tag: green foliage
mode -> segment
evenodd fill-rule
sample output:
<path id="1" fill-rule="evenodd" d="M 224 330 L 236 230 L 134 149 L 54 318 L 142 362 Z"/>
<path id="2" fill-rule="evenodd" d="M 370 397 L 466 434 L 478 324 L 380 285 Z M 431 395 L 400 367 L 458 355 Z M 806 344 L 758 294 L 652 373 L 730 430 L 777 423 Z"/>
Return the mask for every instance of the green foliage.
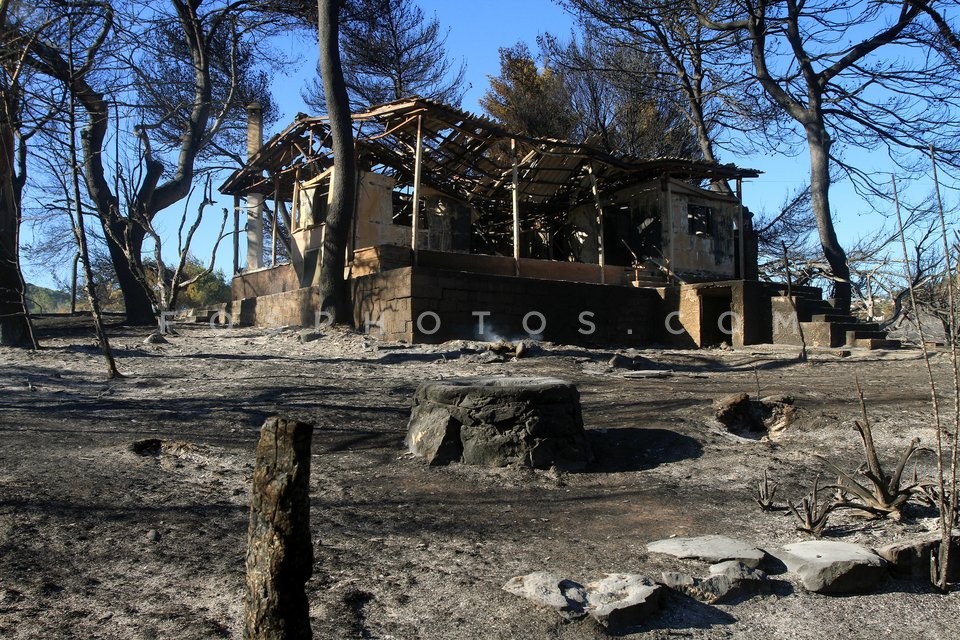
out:
<path id="1" fill-rule="evenodd" d="M 490 87 L 479 103 L 484 111 L 501 122 L 510 131 L 530 136 L 566 139 L 571 137 L 576 121 L 572 108 L 570 92 L 562 77 L 549 67 L 539 68 L 527 45 L 521 42 L 509 48 L 500 48 L 500 76 L 490 78 Z"/>
<path id="2" fill-rule="evenodd" d="M 507 130 L 534 137 L 543 137 L 590 143 L 606 151 L 642 157 L 676 156 L 699 157 L 701 153 L 686 117 L 676 105 L 681 98 L 673 87 L 662 81 L 662 61 L 653 54 L 623 46 L 607 45 L 590 38 L 562 43 L 548 36 L 540 40 L 542 66 L 523 42 L 500 50 L 500 75 L 490 78 L 490 87 L 479 102 L 484 111 L 502 123 Z"/>
<path id="3" fill-rule="evenodd" d="M 28 283 L 26 284 L 26 294 L 28 309 L 31 314 L 52 313 L 68 313 L 70 310 L 70 296 L 69 292 L 55 290 Z"/>
<path id="4" fill-rule="evenodd" d="M 181 291 L 177 300 L 177 310 L 189 308 L 200 307 L 231 301 L 231 287 L 222 270 L 219 269 L 204 275 Z M 204 272 L 206 267 L 196 258 L 191 255 L 184 268 L 184 279 L 188 280 Z"/>

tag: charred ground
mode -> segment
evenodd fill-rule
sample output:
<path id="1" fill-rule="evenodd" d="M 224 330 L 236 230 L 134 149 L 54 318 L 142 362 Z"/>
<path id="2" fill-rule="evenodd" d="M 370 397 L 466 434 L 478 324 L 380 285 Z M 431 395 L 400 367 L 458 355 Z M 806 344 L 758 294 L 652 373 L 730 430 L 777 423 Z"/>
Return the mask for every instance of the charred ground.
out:
<path id="1" fill-rule="evenodd" d="M 663 373 L 629 378 L 607 365 L 613 351 L 543 344 L 522 359 L 486 363 L 470 342 L 425 346 L 390 345 L 355 333 L 336 331 L 304 344 L 295 330 L 183 328 L 165 344 L 143 344 L 144 334 L 115 326 L 111 330 L 124 379 L 107 382 L 92 334 L 70 323 L 41 325 L 42 351 L 0 350 L 0 636 L 14 638 L 240 638 L 249 483 L 259 428 L 268 415 L 279 414 L 314 423 L 312 523 L 316 560 L 309 588 L 315 638 L 604 638 L 589 622 L 569 623 L 499 589 L 513 575 L 544 569 L 581 581 L 611 571 L 649 574 L 695 564 L 646 553 L 645 543 L 662 537 L 721 533 L 771 549 L 803 539 L 786 513 L 762 513 L 751 497 L 765 468 L 784 499 L 801 497 L 824 467 L 813 455 L 821 453 L 852 471 L 863 461 L 852 423 L 858 416 L 854 377 L 863 384 L 881 457 L 891 462 L 914 436 L 933 444 L 929 393 L 919 352 L 815 352 L 810 362 L 798 363 L 793 349 L 678 351 L 651 349 L 639 353 Z M 421 381 L 446 377 L 497 374 L 557 376 L 579 385 L 585 422 L 598 462 L 585 473 L 567 474 L 513 468 L 429 467 L 407 455 L 402 444 L 414 389 Z M 937 596 L 924 586 L 892 579 L 875 594 L 837 598 L 808 594 L 784 573 L 774 576 L 774 593 L 734 605 L 708 606 L 676 595 L 635 637 L 756 638 L 953 637 L 960 606 L 957 594 Z M 798 409 L 795 422 L 774 442 L 729 434 L 712 416 L 712 401 L 730 393 L 756 394 L 759 379 L 761 395 L 791 394 Z M 826 535 L 875 547 L 935 528 L 935 511 L 912 504 L 903 523 L 869 522 L 842 514 L 832 519 Z M 949 361 L 943 353 L 933 358 L 936 376 L 949 377 Z M 932 473 L 934 460 L 921 457 L 919 473 Z"/>

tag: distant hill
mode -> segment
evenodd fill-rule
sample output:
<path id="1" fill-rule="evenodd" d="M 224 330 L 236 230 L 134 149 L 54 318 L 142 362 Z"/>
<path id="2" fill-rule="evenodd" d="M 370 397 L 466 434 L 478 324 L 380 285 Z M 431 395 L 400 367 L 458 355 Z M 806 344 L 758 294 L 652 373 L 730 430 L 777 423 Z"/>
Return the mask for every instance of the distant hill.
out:
<path id="1" fill-rule="evenodd" d="M 26 295 L 28 304 L 29 312 L 34 314 L 39 313 L 64 313 L 70 311 L 70 296 L 69 292 L 55 290 L 28 283 L 26 284 Z"/>

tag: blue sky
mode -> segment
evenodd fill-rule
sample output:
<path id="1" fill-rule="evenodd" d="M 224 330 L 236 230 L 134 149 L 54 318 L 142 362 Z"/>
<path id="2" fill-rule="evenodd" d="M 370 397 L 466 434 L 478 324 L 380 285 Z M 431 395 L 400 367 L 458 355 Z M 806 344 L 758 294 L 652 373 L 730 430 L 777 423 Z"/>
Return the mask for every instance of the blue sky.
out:
<path id="1" fill-rule="evenodd" d="M 468 82 L 471 86 L 464 98 L 463 108 L 480 113 L 478 101 L 488 86 L 488 77 L 499 72 L 498 48 L 524 41 L 535 50 L 537 36 L 546 32 L 567 36 L 574 20 L 551 0 L 483 0 L 479 2 L 464 2 L 460 0 L 418 0 L 428 17 L 435 14 L 444 28 L 449 30 L 447 44 L 450 57 L 466 61 Z M 808 174 L 807 157 L 805 151 L 793 157 L 765 153 L 738 158 L 727 152 L 719 160 L 764 171 L 763 176 L 745 183 L 744 202 L 754 212 L 774 210 L 788 194 L 804 183 Z M 305 36 L 291 38 L 279 47 L 299 61 L 291 75 L 278 75 L 273 87 L 281 112 L 280 119 L 265 133 L 268 138 L 288 125 L 297 112 L 308 110 L 299 97 L 304 80 L 312 74 L 316 63 L 316 41 Z M 883 222 L 881 218 L 866 212 L 870 209 L 853 191 L 849 184 L 836 184 L 830 192 L 841 243 L 847 246 Z M 206 260 L 212 245 L 221 206 L 232 206 L 225 198 L 208 212 L 206 221 L 197 236 L 194 253 Z M 183 207 L 182 203 L 165 213 L 159 227 L 174 236 Z M 232 266 L 232 243 L 227 239 L 220 246 L 216 264 L 229 276 Z M 39 284 L 52 285 L 49 269 L 26 266 L 28 279 Z M 881 168 L 885 166 L 883 158 L 851 150 L 847 156 L 856 158 L 859 165 L 873 164 Z M 245 254 L 244 242 L 241 238 L 241 263 Z"/>

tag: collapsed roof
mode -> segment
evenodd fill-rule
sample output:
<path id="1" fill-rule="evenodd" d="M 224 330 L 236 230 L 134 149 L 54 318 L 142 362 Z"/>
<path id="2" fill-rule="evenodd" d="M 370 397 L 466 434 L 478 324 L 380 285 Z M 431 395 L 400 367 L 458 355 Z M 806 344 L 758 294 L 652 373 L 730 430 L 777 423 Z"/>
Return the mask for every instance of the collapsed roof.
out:
<path id="1" fill-rule="evenodd" d="M 352 116 L 356 133 L 356 151 L 360 166 L 393 174 L 399 183 L 413 184 L 418 134 L 423 137 L 421 183 L 471 204 L 479 211 L 488 212 L 509 208 L 513 192 L 513 169 L 517 169 L 517 192 L 524 205 L 547 209 L 566 209 L 592 196 L 592 174 L 600 191 L 663 176 L 696 181 L 715 181 L 758 177 L 761 171 L 681 158 L 638 159 L 612 155 L 587 144 L 523 136 L 509 132 L 492 120 L 426 99 L 410 98 L 379 105 Z M 291 125 L 268 141 L 244 167 L 234 172 L 219 189 L 230 195 L 264 194 L 286 200 L 292 199 L 294 180 L 314 177 L 332 165 L 328 119 L 299 114 Z"/>

